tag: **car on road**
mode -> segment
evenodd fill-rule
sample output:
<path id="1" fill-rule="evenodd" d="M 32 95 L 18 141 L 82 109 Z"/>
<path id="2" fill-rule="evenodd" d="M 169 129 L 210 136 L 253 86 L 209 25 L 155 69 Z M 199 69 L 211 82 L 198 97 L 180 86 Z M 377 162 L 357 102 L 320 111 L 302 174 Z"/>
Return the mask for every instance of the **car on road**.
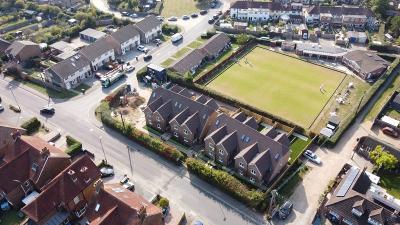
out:
<path id="1" fill-rule="evenodd" d="M 142 45 L 139 45 L 137 48 L 137 50 L 142 52 L 146 53 L 150 50 L 148 48 Z"/>
<path id="2" fill-rule="evenodd" d="M 191 15 L 192 18 L 197 18 L 198 16 L 198 14 L 194 13 L 192 14 Z"/>
<path id="3" fill-rule="evenodd" d="M 269 41 L 270 39 L 271 38 L 267 37 L 264 36 L 257 39 L 264 41 Z"/>
<path id="4" fill-rule="evenodd" d="M 160 21 L 164 21 L 164 17 L 160 16 L 155 17 Z"/>
<path id="5" fill-rule="evenodd" d="M 183 35 L 179 33 L 177 33 L 171 36 L 171 42 L 174 43 L 175 43 L 183 39 Z"/>
<path id="6" fill-rule="evenodd" d="M 117 59 L 118 64 L 124 64 L 125 62 L 126 61 L 120 58 Z"/>
<path id="7" fill-rule="evenodd" d="M 162 43 L 161 39 L 157 39 L 159 38 L 155 39 L 152 41 L 156 44 L 161 44 Z"/>
<path id="8" fill-rule="evenodd" d="M 303 155 L 305 156 L 303 157 L 305 157 L 311 161 L 316 164 L 321 164 L 321 159 L 314 153 L 310 150 L 306 150 Z"/>
<path id="9" fill-rule="evenodd" d="M 179 19 L 175 16 L 171 16 L 173 17 L 169 17 L 168 20 L 169 21 L 176 21 Z"/>
<path id="10" fill-rule="evenodd" d="M 183 15 L 182 18 L 184 20 L 189 20 L 191 18 L 187 15 Z"/>
<path id="11" fill-rule="evenodd" d="M 129 16 L 129 13 L 125 11 L 121 13 L 123 16 Z"/>
<path id="12" fill-rule="evenodd" d="M 208 21 L 209 24 L 213 24 L 215 22 L 213 18 L 210 18 Z"/>
<path id="13" fill-rule="evenodd" d="M 289 201 L 286 201 L 279 209 L 279 210 L 278 214 L 280 219 L 285 220 L 290 214 L 293 208 L 293 203 Z"/>
<path id="14" fill-rule="evenodd" d="M 203 15 L 207 14 L 207 10 L 202 10 L 198 13 L 201 15 Z"/>
<path id="15" fill-rule="evenodd" d="M 398 138 L 399 137 L 399 133 L 397 131 L 390 127 L 384 127 L 382 130 L 383 133 L 394 138 Z"/>
<path id="16" fill-rule="evenodd" d="M 4 105 L 3 107 L 0 103 L 0 112 L 4 111 Z"/>
<path id="17" fill-rule="evenodd" d="M 146 62 L 151 60 L 152 59 L 152 55 L 146 55 L 145 57 L 144 55 L 144 59 L 143 57 L 144 61 L 146 61 Z"/>
<path id="18" fill-rule="evenodd" d="M 138 18 L 138 15 L 134 13 L 129 15 L 131 16 L 129 17 L 134 18 Z"/>
<path id="19" fill-rule="evenodd" d="M 217 13 L 217 15 L 222 15 L 223 14 L 222 10 L 219 10 Z"/>
<path id="20" fill-rule="evenodd" d="M 131 72 L 135 70 L 135 67 L 131 65 L 127 66 L 125 68 L 126 73 L 127 72 Z"/>
<path id="21" fill-rule="evenodd" d="M 105 167 L 100 168 L 101 178 L 109 177 L 114 176 L 115 172 L 114 174 L 114 169 L 112 167 L 108 166 L 103 166 Z"/>
<path id="22" fill-rule="evenodd" d="M 53 115 L 55 112 L 55 111 L 54 107 L 50 106 L 46 106 L 40 109 L 40 113 L 43 114 Z"/>

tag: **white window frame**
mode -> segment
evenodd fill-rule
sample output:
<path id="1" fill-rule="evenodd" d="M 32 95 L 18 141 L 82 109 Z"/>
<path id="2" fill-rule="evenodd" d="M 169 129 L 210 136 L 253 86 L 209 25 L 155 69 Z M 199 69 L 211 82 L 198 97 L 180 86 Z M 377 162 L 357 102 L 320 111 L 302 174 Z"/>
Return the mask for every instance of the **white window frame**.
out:
<path id="1" fill-rule="evenodd" d="M 244 168 L 244 164 L 241 162 L 239 162 L 239 166 L 242 168 Z"/>
<path id="2" fill-rule="evenodd" d="M 253 169 L 251 169 L 250 172 L 251 174 L 256 175 L 256 171 Z"/>
<path id="3" fill-rule="evenodd" d="M 255 178 L 251 177 L 249 178 L 251 183 L 252 181 L 254 183 L 255 182 Z"/>
<path id="4" fill-rule="evenodd" d="M 176 137 L 180 136 L 178 134 L 178 132 L 174 132 L 174 136 Z"/>
<path id="5" fill-rule="evenodd" d="M 184 130 L 184 134 L 187 135 L 188 133 L 188 132 L 185 128 Z"/>
<path id="6" fill-rule="evenodd" d="M 157 116 L 156 119 L 159 123 L 161 120 L 159 116 Z"/>
<path id="7" fill-rule="evenodd" d="M 224 151 L 221 149 L 219 149 L 219 153 L 220 155 L 224 155 Z"/>
<path id="8" fill-rule="evenodd" d="M 161 128 L 160 124 L 157 124 L 157 128 L 161 129 Z"/>

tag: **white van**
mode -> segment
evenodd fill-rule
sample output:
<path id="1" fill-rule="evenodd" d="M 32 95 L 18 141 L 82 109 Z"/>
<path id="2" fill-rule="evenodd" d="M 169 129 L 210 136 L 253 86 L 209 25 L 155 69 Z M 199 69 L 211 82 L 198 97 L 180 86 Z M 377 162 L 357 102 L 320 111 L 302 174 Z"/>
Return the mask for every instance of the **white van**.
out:
<path id="1" fill-rule="evenodd" d="M 171 37 L 172 44 L 173 43 L 175 43 L 181 40 L 182 38 L 183 40 L 183 38 L 182 34 L 178 33 L 177 33 L 175 34 Z"/>

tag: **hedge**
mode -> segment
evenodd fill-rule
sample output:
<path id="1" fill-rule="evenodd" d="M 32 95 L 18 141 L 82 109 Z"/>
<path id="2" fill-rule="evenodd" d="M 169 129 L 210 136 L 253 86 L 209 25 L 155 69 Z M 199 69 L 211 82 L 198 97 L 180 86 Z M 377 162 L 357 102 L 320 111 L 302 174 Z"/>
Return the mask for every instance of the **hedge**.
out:
<path id="1" fill-rule="evenodd" d="M 68 135 L 66 137 L 67 146 L 70 146 L 74 144 L 79 143 L 79 141 L 78 141 L 72 137 Z"/>
<path id="2" fill-rule="evenodd" d="M 96 110 L 96 114 L 100 116 L 102 123 L 109 127 L 118 131 L 127 137 L 142 145 L 147 148 L 151 150 L 157 154 L 173 162 L 179 166 L 186 157 L 178 150 L 174 147 L 167 144 L 163 142 L 159 139 L 151 136 L 150 135 L 139 130 L 135 128 L 130 124 L 125 124 L 125 129 L 122 123 L 115 119 L 111 117 L 111 112 L 110 103 L 104 99 Z"/>
<path id="3" fill-rule="evenodd" d="M 27 133 L 27 134 L 31 134 L 37 131 L 37 129 L 38 131 L 41 125 L 41 122 L 35 117 L 32 118 L 22 124 L 21 127 L 25 129 Z"/>
<path id="4" fill-rule="evenodd" d="M 388 77 L 392 74 L 393 70 L 399 66 L 400 64 L 400 58 L 396 58 L 396 59 L 390 66 L 390 67 L 381 78 L 377 80 L 365 94 L 363 99 L 361 100 L 363 101 L 358 103 L 360 104 L 355 104 L 353 112 L 347 116 L 344 120 L 341 121 L 341 124 L 338 129 L 333 136 L 329 139 L 328 139 L 326 144 L 330 147 L 334 147 L 339 139 L 354 121 L 357 115 L 357 113 L 364 109 L 371 98 L 384 83 Z M 369 114 L 367 112 L 365 115 Z M 358 110 L 357 112 L 357 108 L 359 108 Z"/>
<path id="5" fill-rule="evenodd" d="M 68 147 L 66 151 L 64 152 L 71 156 L 73 156 L 80 152 L 82 149 L 82 143 L 72 137 L 68 135 L 67 134 L 66 139 L 67 145 Z"/>
<path id="6" fill-rule="evenodd" d="M 225 171 L 209 168 L 205 163 L 193 158 L 189 158 L 186 160 L 186 164 L 189 171 L 197 175 L 208 182 L 213 184 L 223 191 L 229 194 L 238 200 L 242 202 L 250 207 L 255 208 L 260 208 L 263 202 L 266 201 L 266 196 L 263 192 L 252 189 L 242 183 L 236 178 Z"/>

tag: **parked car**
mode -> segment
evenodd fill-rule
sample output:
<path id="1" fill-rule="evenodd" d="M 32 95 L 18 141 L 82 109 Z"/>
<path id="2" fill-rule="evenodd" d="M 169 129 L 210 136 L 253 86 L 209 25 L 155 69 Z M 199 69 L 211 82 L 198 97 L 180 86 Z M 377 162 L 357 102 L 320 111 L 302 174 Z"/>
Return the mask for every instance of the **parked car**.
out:
<path id="1" fill-rule="evenodd" d="M 303 155 L 311 161 L 316 164 L 321 164 L 321 161 L 319 157 L 314 153 L 310 150 L 306 150 Z"/>
<path id="2" fill-rule="evenodd" d="M 154 39 L 153 42 L 157 44 L 161 44 L 162 43 L 161 39 Z"/>
<path id="3" fill-rule="evenodd" d="M 135 189 L 134 183 L 131 181 L 127 175 L 124 175 L 123 179 L 120 182 L 121 185 L 126 189 L 132 191 L 136 190 Z"/>
<path id="4" fill-rule="evenodd" d="M 208 21 L 209 24 L 213 24 L 215 22 L 213 18 L 210 18 Z"/>
<path id="5" fill-rule="evenodd" d="M 203 15 L 207 14 L 207 10 L 202 10 L 198 13 L 201 15 Z"/>
<path id="6" fill-rule="evenodd" d="M 399 137 L 399 133 L 397 131 L 390 127 L 384 127 L 382 130 L 383 133 L 387 135 L 392 137 L 397 138 Z"/>
<path id="7" fill-rule="evenodd" d="M 130 66 L 126 66 L 125 69 L 126 72 L 131 72 L 135 70 L 135 67 L 131 65 Z"/>
<path id="8" fill-rule="evenodd" d="M 132 18 L 138 18 L 138 15 L 134 13 L 129 16 Z"/>
<path id="9" fill-rule="evenodd" d="M 114 69 L 114 66 L 110 64 L 109 64 L 105 66 L 105 69 L 110 71 Z"/>
<path id="10" fill-rule="evenodd" d="M 95 74 L 95 78 L 99 79 L 102 78 L 103 74 L 100 72 L 96 72 Z"/>
<path id="11" fill-rule="evenodd" d="M 152 55 L 148 55 L 144 56 L 144 61 L 146 61 L 146 62 L 151 60 L 152 59 Z"/>
<path id="12" fill-rule="evenodd" d="M 198 14 L 194 13 L 192 14 L 191 15 L 192 18 L 197 18 L 198 16 Z"/>
<path id="13" fill-rule="evenodd" d="M 174 43 L 175 43 L 183 39 L 183 35 L 179 33 L 177 33 L 171 36 L 171 42 Z"/>
<path id="14" fill-rule="evenodd" d="M 177 17 L 173 16 L 171 17 L 170 18 L 169 16 L 168 21 L 176 21 L 179 19 Z"/>
<path id="15" fill-rule="evenodd" d="M 125 11 L 121 13 L 123 16 L 129 16 L 129 13 Z"/>
<path id="16" fill-rule="evenodd" d="M 260 39 L 258 40 L 268 41 L 271 39 L 268 37 L 261 37 L 257 39 Z"/>
<path id="17" fill-rule="evenodd" d="M 210 8 L 215 8 L 217 6 L 216 2 L 211 2 L 210 4 Z"/>
<path id="18" fill-rule="evenodd" d="M 118 58 L 117 60 L 118 64 L 124 64 L 125 62 L 125 60 Z"/>
<path id="19" fill-rule="evenodd" d="M 160 16 L 157 16 L 156 18 L 161 21 L 164 21 L 164 17 Z"/>
<path id="20" fill-rule="evenodd" d="M 183 20 L 187 20 L 191 18 L 187 15 L 183 15 L 182 18 Z"/>
<path id="21" fill-rule="evenodd" d="M 223 14 L 222 10 L 219 10 L 217 13 L 217 15 L 222 15 Z"/>
<path id="22" fill-rule="evenodd" d="M 213 17 L 214 20 L 216 20 L 220 17 L 219 16 L 218 14 L 214 14 Z"/>
<path id="23" fill-rule="evenodd" d="M 146 53 L 150 50 L 148 48 L 142 45 L 139 45 L 137 48 L 137 50 L 142 52 Z"/>
<path id="24" fill-rule="evenodd" d="M 280 219 L 285 220 L 290 214 L 293 208 L 293 203 L 289 201 L 286 201 L 279 209 L 279 214 L 278 214 Z"/>
<path id="25" fill-rule="evenodd" d="M 40 108 L 40 113 L 43 114 L 53 115 L 55 112 L 55 111 L 54 107 L 50 106 L 47 106 L 43 107 L 41 110 Z"/>
<path id="26" fill-rule="evenodd" d="M 3 107 L 0 103 L 0 112 L 4 111 L 4 105 Z"/>
<path id="27" fill-rule="evenodd" d="M 106 167 L 103 167 L 100 169 L 101 177 L 102 178 L 114 176 L 115 173 L 114 172 L 113 168 L 108 166 L 104 166 Z"/>

